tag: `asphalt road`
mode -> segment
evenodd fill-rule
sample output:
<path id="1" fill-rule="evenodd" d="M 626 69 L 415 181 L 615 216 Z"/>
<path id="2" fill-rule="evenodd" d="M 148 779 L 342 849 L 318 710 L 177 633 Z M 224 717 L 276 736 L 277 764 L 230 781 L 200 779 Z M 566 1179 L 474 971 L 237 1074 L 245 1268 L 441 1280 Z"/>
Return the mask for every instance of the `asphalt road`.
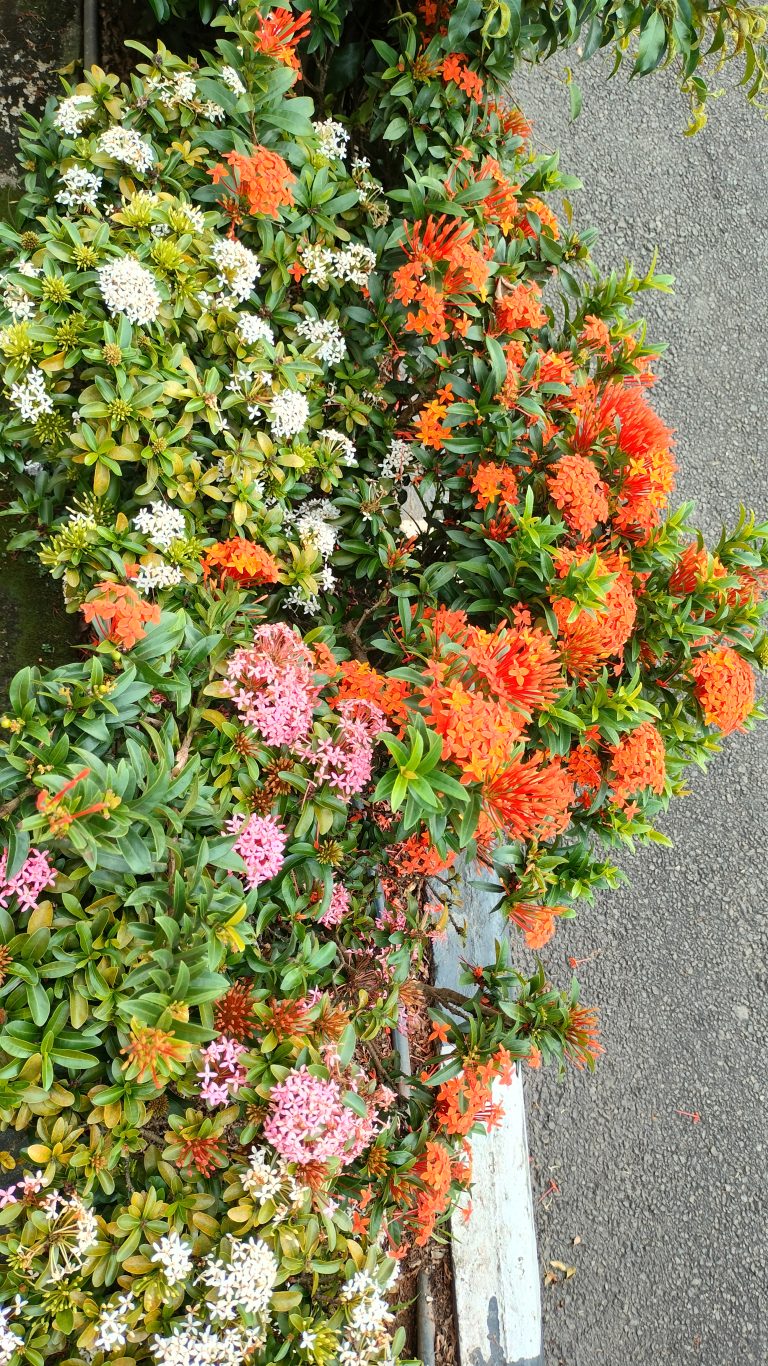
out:
<path id="1" fill-rule="evenodd" d="M 552 975 L 567 981 L 567 955 L 590 960 L 579 969 L 584 1001 L 600 1003 L 605 1054 L 594 1077 L 571 1074 L 562 1085 L 547 1074 L 528 1083 L 529 1127 L 542 1275 L 552 1260 L 576 1267 L 575 1276 L 543 1287 L 546 1366 L 764 1366 L 768 1359 L 766 1188 L 768 1173 L 768 1069 L 765 1052 L 768 938 L 764 905 L 768 872 L 768 723 L 750 735 L 732 737 L 707 774 L 692 779 L 692 796 L 677 802 L 663 825 L 675 849 L 644 849 L 624 863 L 632 884 L 561 928 L 546 960 Z M 701 528 L 712 535 L 746 503 L 768 518 L 766 229 L 768 225 L 768 124 L 735 92 L 713 103 L 709 126 L 695 138 L 683 138 L 687 114 L 670 72 L 630 83 L 594 62 L 576 71 L 584 96 L 582 116 L 571 124 L 566 93 L 554 63 L 520 77 L 512 91 L 533 122 L 536 145 L 561 150 L 563 167 L 581 177 L 586 187 L 575 199 L 577 222 L 601 230 L 596 256 L 601 267 L 620 266 L 627 255 L 644 268 L 654 245 L 661 246 L 660 269 L 676 275 L 676 296 L 646 295 L 650 335 L 670 341 L 655 399 L 664 419 L 678 431 L 679 498 L 697 498 Z"/>

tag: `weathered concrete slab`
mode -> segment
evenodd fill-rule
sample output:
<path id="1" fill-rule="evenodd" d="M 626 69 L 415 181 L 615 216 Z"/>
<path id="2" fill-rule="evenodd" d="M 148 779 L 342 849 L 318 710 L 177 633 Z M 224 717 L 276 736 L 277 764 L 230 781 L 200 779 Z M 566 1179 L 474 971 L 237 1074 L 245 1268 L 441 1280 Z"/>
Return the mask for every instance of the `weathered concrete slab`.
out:
<path id="1" fill-rule="evenodd" d="M 488 1135 L 472 1138 L 473 1166 L 472 1213 L 467 1221 L 460 1210 L 453 1218 L 451 1229 L 459 1345 L 462 1366 L 542 1366 L 542 1338 L 539 1272 L 530 1177 L 522 1076 L 518 1072 L 510 1086 L 499 1086 L 496 1098 L 504 1104 L 503 1122 Z M 503 919 L 493 908 L 494 896 L 471 884 L 471 872 L 462 878 L 452 910 L 453 922 L 445 938 L 435 944 L 435 978 L 437 985 L 459 989 L 460 959 L 486 964 L 495 958 L 495 942 L 507 933 Z"/>
<path id="2" fill-rule="evenodd" d="M 44 104 L 48 96 L 60 88 L 57 71 L 77 59 L 81 50 L 81 0 L 0 0 L 0 190 L 11 185 L 17 177 L 16 149 L 19 120 L 25 111 L 37 112 Z"/>

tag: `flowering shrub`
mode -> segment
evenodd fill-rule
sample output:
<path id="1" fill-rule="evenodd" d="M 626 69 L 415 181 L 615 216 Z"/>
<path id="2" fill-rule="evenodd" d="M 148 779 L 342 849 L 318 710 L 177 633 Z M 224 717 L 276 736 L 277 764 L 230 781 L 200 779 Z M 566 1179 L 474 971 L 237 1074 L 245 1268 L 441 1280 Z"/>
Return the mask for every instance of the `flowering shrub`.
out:
<path id="1" fill-rule="evenodd" d="M 655 355 L 632 311 L 636 295 L 665 277 L 600 276 L 555 198 L 575 183 L 533 151 L 523 115 L 497 102 L 496 67 L 470 44 L 482 7 L 458 0 L 443 34 L 408 29 L 401 52 L 378 42 L 370 105 L 347 124 L 303 93 L 301 65 L 326 39 L 305 13 L 245 6 L 203 65 L 146 52 L 129 89 L 96 69 L 24 135 L 25 188 L 13 225 L 2 226 L 3 454 L 15 489 L 16 545 L 38 551 L 90 635 L 81 660 L 15 677 L 1 728 L 0 1114 L 31 1141 L 0 1202 L 2 1361 L 33 1361 L 385 1363 L 399 1358 L 405 1337 L 393 1329 L 397 1262 L 427 1242 L 471 1180 L 467 1135 L 499 1118 L 495 1089 L 518 1059 L 591 1067 L 601 1052 L 595 1010 L 510 957 L 544 945 L 580 900 L 616 883 L 610 845 L 660 838 L 653 821 L 725 734 L 755 719 L 753 664 L 767 659 L 763 631 L 768 529 L 745 514 L 711 553 L 668 502 L 674 486 L 673 436 L 651 407 Z M 512 928 L 493 965 L 468 965 L 462 993 L 429 982 L 430 951 L 460 854 L 483 861 Z M 412 1031 L 413 1076 L 403 1077 L 391 1032 Z"/>

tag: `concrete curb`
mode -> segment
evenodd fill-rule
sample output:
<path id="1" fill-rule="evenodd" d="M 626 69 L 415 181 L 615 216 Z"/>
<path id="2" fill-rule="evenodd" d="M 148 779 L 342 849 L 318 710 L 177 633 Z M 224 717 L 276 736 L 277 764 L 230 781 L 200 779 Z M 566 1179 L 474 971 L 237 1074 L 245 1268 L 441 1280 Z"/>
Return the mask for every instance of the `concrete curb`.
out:
<path id="1" fill-rule="evenodd" d="M 454 1286 L 461 1366 L 543 1366 L 540 1280 L 532 1198 L 522 1075 L 518 1068 L 511 1086 L 499 1087 L 499 1100 L 503 1102 L 504 1120 L 489 1135 L 472 1138 L 473 1170 L 472 1215 L 467 1222 L 459 1209 L 451 1223 Z M 473 870 L 468 868 L 461 875 L 451 902 L 451 920 L 445 938 L 435 943 L 435 985 L 458 989 L 461 958 L 481 965 L 495 960 L 495 942 L 507 933 L 504 919 L 493 909 L 494 895 L 471 884 Z"/>

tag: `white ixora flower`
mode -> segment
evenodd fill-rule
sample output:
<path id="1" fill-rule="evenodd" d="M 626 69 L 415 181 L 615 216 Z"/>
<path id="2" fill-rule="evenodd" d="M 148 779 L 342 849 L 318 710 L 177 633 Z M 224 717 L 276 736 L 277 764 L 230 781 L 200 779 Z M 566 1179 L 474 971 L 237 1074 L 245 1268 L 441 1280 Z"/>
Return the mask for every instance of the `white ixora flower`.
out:
<path id="1" fill-rule="evenodd" d="M 254 253 L 237 240 L 224 238 L 214 243 L 211 253 L 218 270 L 218 280 L 221 288 L 235 300 L 244 302 L 253 291 L 254 283 L 261 273 L 261 267 Z"/>
<path id="2" fill-rule="evenodd" d="M 347 346 L 340 328 L 336 322 L 330 319 L 304 318 L 297 325 L 297 333 L 308 340 L 316 349 L 318 358 L 328 364 L 339 364 L 347 354 Z"/>
<path id="3" fill-rule="evenodd" d="M 247 345 L 253 345 L 259 342 L 264 342 L 273 347 L 275 343 L 274 331 L 258 314 L 249 313 L 238 316 L 237 334 L 240 340 Z"/>
<path id="4" fill-rule="evenodd" d="M 349 135 L 343 125 L 330 119 L 314 123 L 313 127 L 318 140 L 318 151 L 329 160 L 343 159 L 346 154 L 349 142 Z"/>
<path id="5" fill-rule="evenodd" d="M 155 155 L 153 148 L 133 130 L 119 126 L 114 126 L 102 133 L 98 141 L 98 148 L 102 153 L 140 173 L 149 170 L 154 163 Z"/>
<path id="6" fill-rule="evenodd" d="M 272 400 L 269 421 L 271 434 L 275 440 L 289 439 L 297 434 L 305 427 L 309 417 L 310 410 L 308 401 L 304 395 L 291 390 L 285 389 L 276 394 Z"/>
<path id="7" fill-rule="evenodd" d="M 23 420 L 34 424 L 43 413 L 51 413 L 54 407 L 53 398 L 45 389 L 45 376 L 39 368 L 33 367 L 28 371 L 24 380 L 11 385 L 10 400 L 18 410 Z"/>
<path id="8" fill-rule="evenodd" d="M 5 285 L 2 296 L 2 306 L 9 313 L 15 322 L 27 321 L 34 315 L 36 308 L 36 301 L 22 286 L 10 282 Z"/>
<path id="9" fill-rule="evenodd" d="M 334 551 L 338 537 L 338 520 L 333 504 L 319 499 L 306 501 L 301 505 L 300 510 L 291 519 L 303 544 L 313 546 L 323 559 L 327 560 Z"/>
<path id="10" fill-rule="evenodd" d="M 156 320 L 162 301 L 153 275 L 134 256 L 126 255 L 110 262 L 98 270 L 100 290 L 106 306 L 112 314 L 123 313 L 131 322 L 141 325 L 150 324 Z"/>
<path id="11" fill-rule="evenodd" d="M 229 1238 L 229 1261 L 212 1258 L 199 1278 L 199 1282 L 214 1292 L 216 1299 L 206 1307 L 212 1318 L 222 1322 L 235 1320 L 240 1312 L 249 1315 L 262 1316 L 267 1313 L 279 1268 L 276 1258 L 267 1244 L 257 1238 L 242 1240 Z"/>
<path id="12" fill-rule="evenodd" d="M 418 463 L 413 454 L 411 444 L 403 439 L 393 438 L 391 442 L 389 451 L 383 458 L 380 472 L 382 477 L 391 479 L 397 482 L 402 482 L 418 469 Z"/>
<path id="13" fill-rule="evenodd" d="M 346 434 L 330 428 L 323 428 L 318 435 L 330 451 L 336 454 L 341 462 L 346 465 L 352 465 L 356 463 L 356 448 L 353 442 Z"/>
<path id="14" fill-rule="evenodd" d="M 221 70 L 221 78 L 226 86 L 237 95 L 245 93 L 246 88 L 241 79 L 237 71 L 231 65 L 225 65 Z"/>
<path id="15" fill-rule="evenodd" d="M 62 188 L 57 191 L 55 198 L 58 203 L 66 207 L 84 210 L 95 210 L 97 206 L 97 197 L 102 184 L 102 176 L 81 166 L 71 166 L 61 174 Z"/>
<path id="16" fill-rule="evenodd" d="M 167 1283 L 171 1287 L 184 1283 L 191 1275 L 194 1265 L 191 1246 L 174 1231 L 160 1238 L 153 1246 L 150 1259 L 154 1264 L 161 1267 Z"/>
<path id="17" fill-rule="evenodd" d="M 158 500 L 140 510 L 133 520 L 135 528 L 141 532 L 155 545 L 162 549 L 168 549 L 173 541 L 184 537 L 186 529 L 184 515 L 180 510 Z"/>
<path id="18" fill-rule="evenodd" d="M 72 138 L 78 137 L 81 131 L 94 116 L 96 112 L 94 104 L 90 96 L 75 94 L 61 101 L 59 105 L 53 120 L 54 127 L 61 133 Z"/>
<path id="19" fill-rule="evenodd" d="M 4 1306 L 0 1311 L 0 1366 L 7 1366 L 18 1349 L 23 1347 L 23 1340 L 12 1332 L 8 1324 L 9 1308 Z"/>
<path id="20" fill-rule="evenodd" d="M 346 281 L 361 288 L 366 285 L 369 276 L 375 267 L 376 263 L 375 253 L 368 247 L 360 243 L 351 243 L 335 253 L 337 271 L 341 280 Z"/>
<path id="21" fill-rule="evenodd" d="M 137 591 L 145 594 L 165 588 L 176 586 L 182 582 L 183 576 L 181 569 L 177 566 L 171 565 L 165 562 L 159 562 L 153 564 L 141 565 L 133 583 Z"/>
<path id="22" fill-rule="evenodd" d="M 226 119 L 226 112 L 224 108 L 213 101 L 208 100 L 203 104 L 201 112 L 204 117 L 215 123 L 223 123 Z"/>

